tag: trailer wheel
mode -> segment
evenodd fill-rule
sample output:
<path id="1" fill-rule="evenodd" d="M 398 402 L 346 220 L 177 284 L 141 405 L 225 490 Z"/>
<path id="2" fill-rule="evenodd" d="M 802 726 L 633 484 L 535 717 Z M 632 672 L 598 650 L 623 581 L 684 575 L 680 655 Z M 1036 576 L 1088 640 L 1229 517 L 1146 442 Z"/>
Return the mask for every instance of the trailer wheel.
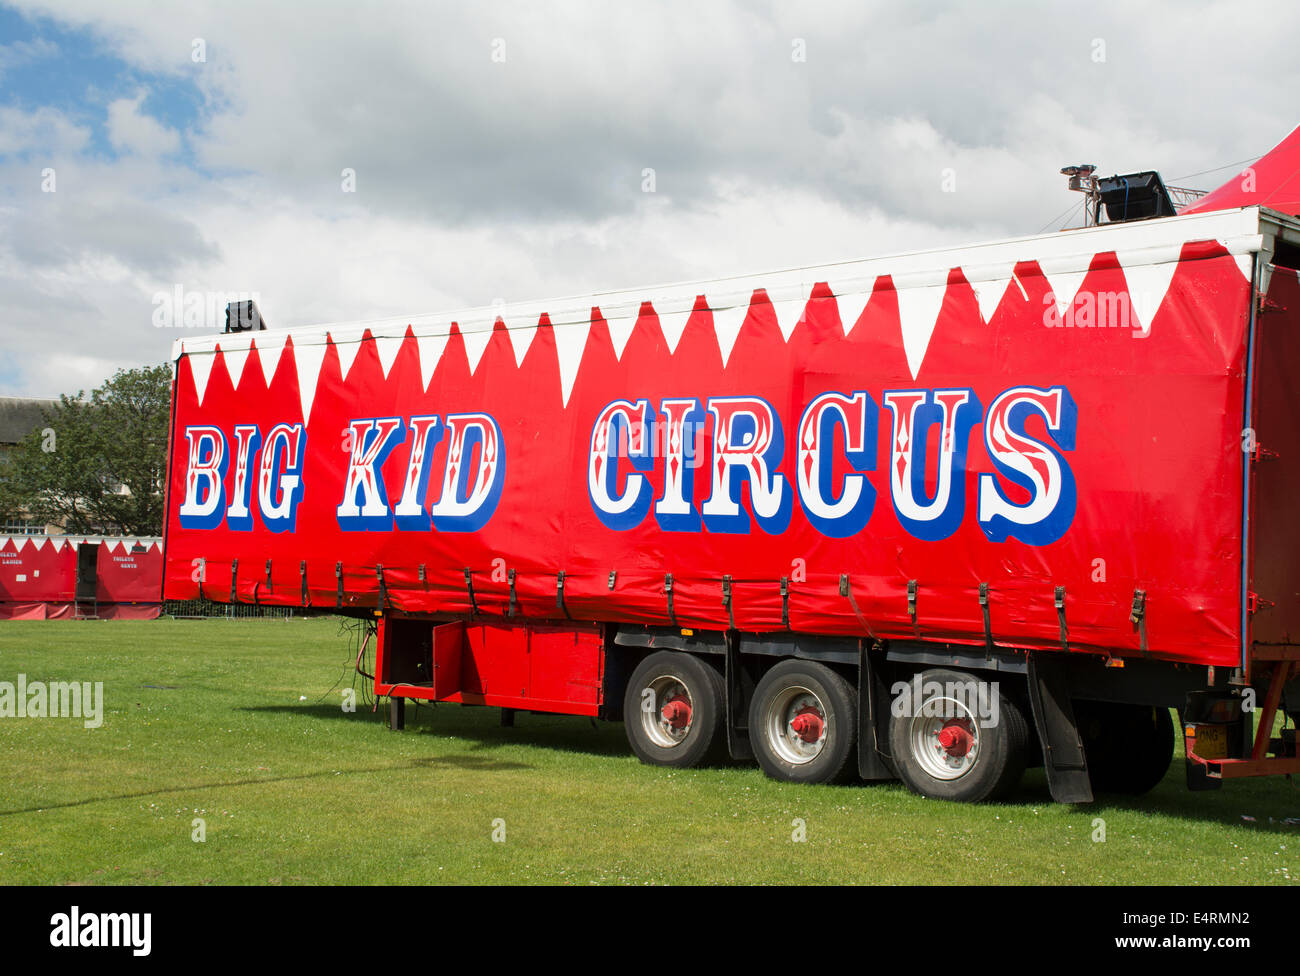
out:
<path id="1" fill-rule="evenodd" d="M 682 768 L 694 766 L 707 758 L 722 726 L 724 690 L 721 674 L 698 657 L 682 652 L 661 651 L 650 655 L 639 664 L 629 679 L 624 702 L 625 731 L 633 752 L 645 763 Z"/>
<path id="2" fill-rule="evenodd" d="M 822 783 L 839 779 L 845 771 L 854 744 L 857 709 L 856 692 L 846 680 L 829 668 L 819 663 L 787 659 L 770 668 L 755 688 L 749 711 L 749 738 L 759 764 L 767 775 L 778 780 L 803 783 Z"/>
<path id="3" fill-rule="evenodd" d="M 913 681 L 891 706 L 890 745 L 900 778 L 913 791 L 924 796 L 965 802 L 981 802 L 1002 798 L 1017 787 L 1026 764 L 1028 727 L 1020 708 L 1007 696 L 1000 694 L 999 686 L 969 673 L 934 668 L 919 674 L 919 682 Z"/>
<path id="4" fill-rule="evenodd" d="M 1169 710 L 1165 708 L 1109 702 L 1075 701 L 1074 707 L 1078 727 L 1084 746 L 1092 786 L 1095 792 L 1137 796 L 1149 792 L 1164 778 L 1171 764 L 1174 750 L 1174 729 Z"/>

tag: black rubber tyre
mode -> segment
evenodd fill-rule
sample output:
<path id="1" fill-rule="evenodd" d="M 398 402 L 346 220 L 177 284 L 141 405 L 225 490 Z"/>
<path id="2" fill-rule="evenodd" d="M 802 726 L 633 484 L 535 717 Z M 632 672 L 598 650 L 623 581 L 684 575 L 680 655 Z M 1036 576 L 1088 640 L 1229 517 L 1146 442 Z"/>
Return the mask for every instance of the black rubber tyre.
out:
<path id="1" fill-rule="evenodd" d="M 1145 794 L 1161 782 L 1169 770 L 1174 750 L 1174 727 L 1168 708 L 1106 702 L 1076 701 L 1074 707 L 1076 722 L 1084 745 L 1091 783 L 1095 792 L 1135 796 Z"/>
<path id="2" fill-rule="evenodd" d="M 624 721 L 627 738 L 634 753 L 646 764 L 683 768 L 694 766 L 712 757 L 715 744 L 726 742 L 722 732 L 724 689 L 722 676 L 704 660 L 685 652 L 661 651 L 648 655 L 630 675 L 624 701 Z M 676 725 L 668 716 L 676 701 L 678 709 L 684 700 L 686 707 L 685 725 Z"/>
<path id="3" fill-rule="evenodd" d="M 932 798 L 975 803 L 1002 799 L 1017 789 L 1026 765 L 1029 730 L 1021 708 L 994 683 L 970 673 L 944 669 L 932 669 L 921 673 L 921 701 L 913 701 L 914 683 L 891 704 L 890 750 L 900 778 L 913 792 Z M 946 726 L 955 724 L 964 729 L 965 752 L 956 755 L 944 748 L 939 739 Z M 945 711 L 945 701 L 961 702 L 964 698 L 972 711 L 964 711 L 958 704 Z M 996 723 L 993 709 L 982 712 L 981 703 L 990 705 L 996 699 Z M 932 694 L 934 684 L 945 690 L 941 695 Z M 929 708 L 939 709 L 940 715 L 928 715 Z M 946 694 L 949 688 L 954 692 L 952 699 Z"/>
<path id="4" fill-rule="evenodd" d="M 768 776 L 783 781 L 802 783 L 822 783 L 836 781 L 847 775 L 856 740 L 857 694 L 854 688 L 836 672 L 819 663 L 792 659 L 780 662 L 767 671 L 756 686 L 749 709 L 749 739 L 759 765 Z"/>

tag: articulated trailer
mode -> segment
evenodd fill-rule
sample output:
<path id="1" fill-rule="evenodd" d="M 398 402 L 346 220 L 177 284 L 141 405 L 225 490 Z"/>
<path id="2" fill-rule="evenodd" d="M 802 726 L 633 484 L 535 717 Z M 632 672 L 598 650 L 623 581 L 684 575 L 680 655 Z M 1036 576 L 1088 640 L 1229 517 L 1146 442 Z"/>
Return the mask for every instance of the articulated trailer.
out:
<path id="1" fill-rule="evenodd" d="M 186 337 L 177 342 L 165 543 L 165 596 L 295 607 L 376 620 L 375 694 L 389 697 L 391 726 L 402 727 L 406 699 L 621 719 L 633 751 L 646 763 L 689 767 L 717 755 L 755 759 L 770 776 L 797 782 L 900 779 L 923 795 L 979 802 L 1013 791 L 1026 765 L 1043 763 L 1055 799 L 1087 802 L 1095 791 L 1145 792 L 1168 773 L 1176 733 L 1185 735 L 1189 787 L 1213 789 L 1229 778 L 1300 772 L 1293 728 L 1274 729 L 1300 708 L 1300 508 L 1300 413 L 1292 377 L 1300 374 L 1300 221 L 1286 212 L 1225 204 L 1179 215 L 1113 222 L 1050 235 L 698 283 L 388 321 Z"/>

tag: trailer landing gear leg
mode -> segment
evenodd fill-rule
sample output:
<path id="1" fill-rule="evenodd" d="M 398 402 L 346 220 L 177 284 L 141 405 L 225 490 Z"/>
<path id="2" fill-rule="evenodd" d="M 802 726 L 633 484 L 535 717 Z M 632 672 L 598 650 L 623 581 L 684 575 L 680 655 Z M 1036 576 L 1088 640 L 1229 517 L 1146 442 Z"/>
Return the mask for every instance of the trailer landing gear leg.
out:
<path id="1" fill-rule="evenodd" d="M 503 728 L 513 728 L 515 724 L 515 709 L 511 708 L 501 708 L 500 725 Z"/>
<path id="2" fill-rule="evenodd" d="M 404 729 L 405 725 L 405 699 L 400 697 L 390 697 L 389 720 L 390 729 L 395 731 Z"/>

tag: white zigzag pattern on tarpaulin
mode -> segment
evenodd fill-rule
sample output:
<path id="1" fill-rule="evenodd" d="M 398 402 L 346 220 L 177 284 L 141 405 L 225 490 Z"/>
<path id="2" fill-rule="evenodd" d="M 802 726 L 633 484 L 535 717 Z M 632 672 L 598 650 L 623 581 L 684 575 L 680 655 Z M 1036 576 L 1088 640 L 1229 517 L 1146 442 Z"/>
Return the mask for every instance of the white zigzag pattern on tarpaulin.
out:
<path id="1" fill-rule="evenodd" d="M 892 286 L 898 299 L 900 339 L 913 380 L 917 379 L 925 361 L 953 271 L 959 271 L 972 290 L 983 322 L 990 323 L 1006 297 L 1025 294 L 1013 271 L 1020 260 L 1036 260 L 1062 316 L 1072 306 L 1097 253 L 1113 253 L 1127 282 L 1132 310 L 1146 335 L 1173 279 L 1186 237 L 1170 240 L 1169 233 L 1120 225 L 1109 228 L 1114 244 L 1133 243 L 1131 247 L 1038 256 L 1023 249 L 1024 242 L 1006 242 L 967 249 L 982 260 L 948 269 L 936 266 L 933 252 L 843 265 L 746 277 L 743 288 L 724 295 L 718 291 L 737 280 L 711 283 L 713 295 L 678 285 L 674 295 L 649 303 L 669 352 L 674 355 L 699 298 L 703 298 L 723 365 L 727 366 L 758 287 L 765 289 L 783 340 L 788 342 L 804 314 L 814 286 L 809 273 L 846 272 L 834 294 L 845 335 L 851 332 L 879 286 Z M 219 346 L 236 385 L 253 344 L 268 386 L 291 334 L 304 421 L 309 418 L 328 342 L 338 350 L 341 373 L 345 380 L 365 337 L 371 337 L 386 378 L 411 327 L 415 333 L 422 381 L 426 389 L 447 347 L 452 322 L 460 330 L 471 375 L 477 371 L 498 321 L 504 323 L 517 365 L 521 366 L 541 325 L 550 322 L 557 352 L 562 399 L 567 406 L 595 317 L 606 323 L 616 358 L 621 360 L 640 317 L 643 299 L 630 292 L 614 296 L 595 295 L 556 302 L 548 313 L 542 304 L 503 306 L 380 325 L 348 324 L 276 333 L 271 331 L 177 342 L 177 355 L 188 353 L 197 396 L 201 404 Z M 1252 237 L 1217 237 L 1236 259 L 1243 276 L 1250 277 Z M 1215 229 L 1228 225 L 1220 214 Z"/>
<path id="2" fill-rule="evenodd" d="M 909 287 L 897 292 L 902 343 L 913 380 L 919 375 L 949 286 L 944 283 Z M 1163 299 L 1176 268 L 1176 263 L 1127 267 L 1132 306 L 1145 331 L 1150 329 L 1150 317 Z M 590 323 L 565 323 L 554 328 L 561 377 L 563 402 L 567 405 L 590 332 Z M 326 345 L 304 343 L 294 349 L 304 419 L 309 418 Z M 711 311 L 714 333 L 725 368 L 751 306 L 736 306 Z M 423 385 L 426 389 L 447 346 L 448 334 L 416 336 Z M 1011 284 L 1011 275 L 972 285 L 984 323 L 989 322 Z M 1086 272 L 1045 272 L 1062 316 L 1073 303 Z M 783 340 L 788 341 L 804 315 L 808 298 L 771 303 Z M 462 333 L 472 375 L 477 369 L 493 333 L 487 330 Z M 870 301 L 870 293 L 862 297 L 836 296 L 847 335 Z M 402 336 L 372 337 L 386 378 L 406 337 Z M 620 359 L 640 317 L 608 320 L 616 357 Z M 507 326 L 517 365 L 521 366 L 537 327 L 533 326 Z M 667 329 L 661 315 L 661 332 L 670 351 L 674 353 L 691 312 L 678 312 Z M 193 374 L 200 404 L 215 358 L 211 356 L 191 357 L 192 369 L 199 360 L 203 361 Z M 332 343 L 339 352 L 342 373 L 345 377 L 361 346 L 361 340 Z M 284 347 L 282 338 L 263 361 L 263 375 L 272 375 Z M 240 370 L 249 349 L 234 354 Z"/>
<path id="3" fill-rule="evenodd" d="M 161 548 L 161 539 L 156 537 L 116 537 L 23 535 L 21 536 L 0 536 L 0 550 L 12 544 L 15 550 L 21 550 L 30 544 L 36 551 L 41 551 L 47 543 L 57 552 L 62 550 L 66 544 L 75 548 L 83 544 L 104 544 L 109 552 L 115 552 L 120 548 L 128 552 L 137 545 L 142 545 L 149 549 Z"/>

